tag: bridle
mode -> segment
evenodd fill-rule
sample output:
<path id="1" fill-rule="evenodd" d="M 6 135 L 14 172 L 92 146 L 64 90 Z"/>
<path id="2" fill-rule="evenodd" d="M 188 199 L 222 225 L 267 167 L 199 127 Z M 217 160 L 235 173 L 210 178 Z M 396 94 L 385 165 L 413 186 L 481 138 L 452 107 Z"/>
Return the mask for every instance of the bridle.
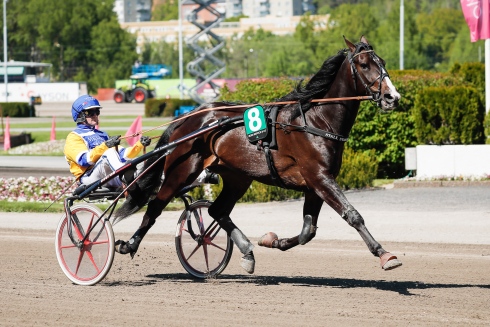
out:
<path id="1" fill-rule="evenodd" d="M 372 101 L 376 103 L 380 108 L 382 99 L 381 98 L 382 92 L 381 87 L 383 79 L 389 76 L 380 59 L 375 53 L 371 46 L 363 43 L 356 44 L 356 50 L 354 53 L 348 52 L 348 58 L 350 65 L 352 77 L 354 81 L 354 86 L 357 92 L 357 79 L 359 79 L 363 85 L 367 92 L 372 98 Z M 378 77 L 374 79 L 370 84 L 369 81 L 365 81 L 363 77 L 359 72 L 355 66 L 354 59 L 361 54 L 368 54 L 371 58 L 378 66 L 380 73 Z M 372 88 L 377 81 L 379 85 L 378 91 L 373 91 Z"/>

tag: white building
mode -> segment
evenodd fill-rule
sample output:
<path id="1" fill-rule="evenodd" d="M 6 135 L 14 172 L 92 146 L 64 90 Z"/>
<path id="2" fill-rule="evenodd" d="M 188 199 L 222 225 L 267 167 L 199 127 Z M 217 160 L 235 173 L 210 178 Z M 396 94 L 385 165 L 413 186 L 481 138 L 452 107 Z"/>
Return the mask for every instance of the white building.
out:
<path id="1" fill-rule="evenodd" d="M 284 35 L 293 34 L 302 17 L 298 16 L 283 17 L 268 16 L 259 18 L 242 18 L 237 22 L 222 22 L 212 31 L 221 37 L 228 38 L 234 36 L 241 37 L 245 32 L 251 28 L 256 30 L 261 28 L 276 35 Z M 137 45 L 140 49 L 145 42 L 157 42 L 164 41 L 170 43 L 177 42 L 179 26 L 178 21 L 150 21 L 148 22 L 139 22 L 121 23 L 121 27 L 131 33 L 137 36 Z M 182 21 L 182 31 L 184 38 L 191 37 L 200 31 L 197 27 L 187 21 Z M 326 28 L 329 17 L 329 15 L 310 16 L 315 22 L 315 30 L 321 30 Z M 206 39 L 206 35 L 202 35 L 204 42 Z"/>
<path id="2" fill-rule="evenodd" d="M 308 11 L 313 14 L 315 11 L 315 7 L 312 0 L 227 0 L 227 3 L 231 3 L 227 7 L 227 9 L 231 7 L 237 9 L 241 7 L 242 9 L 242 14 L 251 18 L 255 18 L 268 16 L 281 17 L 300 16 L 304 14 Z M 235 13 L 227 13 L 227 17 L 237 16 Z"/>
<path id="3" fill-rule="evenodd" d="M 151 19 L 152 0 L 114 0 L 114 7 L 113 11 L 117 13 L 119 23 L 132 22 L 139 22 L 150 21 Z"/>

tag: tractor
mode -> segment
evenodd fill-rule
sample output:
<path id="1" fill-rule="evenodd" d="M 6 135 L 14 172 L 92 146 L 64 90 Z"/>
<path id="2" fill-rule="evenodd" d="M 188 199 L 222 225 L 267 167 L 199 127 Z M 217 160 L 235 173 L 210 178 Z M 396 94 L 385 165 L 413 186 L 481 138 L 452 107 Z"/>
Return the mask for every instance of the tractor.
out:
<path id="1" fill-rule="evenodd" d="M 132 102 L 133 100 L 137 103 L 144 103 L 147 99 L 156 97 L 156 92 L 155 87 L 151 86 L 148 80 L 155 79 L 161 79 L 171 74 L 170 68 L 164 65 L 139 65 L 133 67 L 132 72 L 133 73 L 130 77 L 131 81 L 131 85 L 125 85 L 115 90 L 114 97 L 114 101 L 117 103 Z"/>
<path id="2" fill-rule="evenodd" d="M 136 103 L 143 103 L 149 98 L 155 98 L 156 94 L 155 88 L 149 85 L 147 78 L 139 75 L 130 75 L 131 85 L 123 86 L 116 90 L 114 94 L 114 100 L 116 103 L 131 102 L 135 100 Z"/>

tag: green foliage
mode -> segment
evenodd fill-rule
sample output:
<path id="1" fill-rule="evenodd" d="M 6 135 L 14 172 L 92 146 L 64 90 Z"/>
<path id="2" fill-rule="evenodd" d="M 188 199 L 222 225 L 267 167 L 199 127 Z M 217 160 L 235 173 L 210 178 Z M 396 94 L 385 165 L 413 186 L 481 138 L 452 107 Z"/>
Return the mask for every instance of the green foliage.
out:
<path id="1" fill-rule="evenodd" d="M 286 78 L 280 78 L 278 79 L 262 79 L 259 81 L 245 80 L 236 84 L 236 90 L 232 92 L 226 85 L 221 91 L 221 95 L 220 99 L 224 101 L 251 103 L 261 103 L 273 101 L 278 98 L 292 91 L 297 82 Z"/>
<path id="2" fill-rule="evenodd" d="M 462 81 L 470 84 L 480 91 L 483 97 L 485 90 L 485 64 L 477 62 L 473 62 L 471 63 L 466 63 L 460 64 L 458 63 L 454 64 L 450 71 L 453 74 L 457 74 Z"/>
<path id="3" fill-rule="evenodd" d="M 484 108 L 478 91 L 474 87 L 458 86 L 444 88 L 440 87 L 434 87 L 426 88 L 417 95 L 414 108 L 414 113 L 416 132 L 419 143 L 426 144 L 475 144 L 484 143 L 484 132 L 483 128 Z"/>
<path id="4" fill-rule="evenodd" d="M 156 117 L 160 116 L 167 117 L 173 117 L 176 110 L 181 106 L 197 106 L 194 100 L 188 99 L 172 99 L 174 98 L 166 99 L 160 99 L 152 98 L 145 101 L 145 117 Z"/>
<path id="5" fill-rule="evenodd" d="M 356 189 L 368 187 L 373 185 L 373 182 L 377 175 L 378 165 L 378 161 L 376 157 L 376 151 L 373 149 L 368 151 L 356 152 L 349 148 L 345 148 L 343 155 L 343 160 L 341 170 L 336 180 L 341 187 L 345 189 Z"/>
<path id="6" fill-rule="evenodd" d="M 48 62 L 53 64 L 52 74 L 55 79 L 66 81 L 83 80 L 88 81 L 88 92 L 95 92 L 98 87 L 113 87 L 115 79 L 121 79 L 127 76 L 134 61 L 137 56 L 135 52 L 136 45 L 135 38 L 120 27 L 113 9 L 114 1 L 87 0 L 83 1 L 71 0 L 56 1 L 48 0 L 21 0 L 7 2 L 7 19 L 9 54 L 9 59 L 27 61 Z"/>
<path id="7" fill-rule="evenodd" d="M 490 112 L 485 115 L 484 125 L 484 129 L 486 137 L 485 140 L 485 144 L 490 144 Z"/>
<path id="8" fill-rule="evenodd" d="M 35 107 L 31 106 L 27 103 L 10 102 L 8 103 L 0 103 L 2 115 L 0 116 L 7 117 L 5 116 L 16 117 L 35 117 Z"/>
<path id="9" fill-rule="evenodd" d="M 154 21 L 161 21 L 178 20 L 179 2 L 178 0 L 174 0 L 172 1 L 166 1 L 163 3 L 156 5 L 154 11 L 153 9 L 151 20 Z"/>

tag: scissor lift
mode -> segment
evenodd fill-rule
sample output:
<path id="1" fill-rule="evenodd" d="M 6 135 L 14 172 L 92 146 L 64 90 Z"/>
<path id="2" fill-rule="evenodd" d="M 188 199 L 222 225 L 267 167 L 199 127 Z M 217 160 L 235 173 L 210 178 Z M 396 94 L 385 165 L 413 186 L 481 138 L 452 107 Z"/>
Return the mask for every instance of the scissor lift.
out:
<path id="1" fill-rule="evenodd" d="M 187 64 L 187 70 L 199 81 L 196 85 L 188 90 L 189 96 L 198 103 L 206 102 L 197 93 L 198 89 L 208 84 L 212 87 L 215 93 L 219 94 L 220 87 L 211 81 L 221 74 L 225 69 L 225 63 L 216 57 L 215 54 L 224 47 L 225 43 L 221 37 L 210 30 L 215 27 L 223 20 L 224 16 L 210 5 L 217 0 L 188 0 L 188 2 L 193 2 L 200 5 L 187 15 L 187 20 L 199 28 L 199 32 L 186 40 L 187 45 L 195 51 L 197 57 Z M 214 21 L 203 24 L 197 21 L 198 13 L 202 10 L 207 10 L 210 14 L 216 18 Z M 207 44 L 202 46 L 203 37 L 207 37 Z M 201 41 L 201 44 L 197 43 Z"/>

